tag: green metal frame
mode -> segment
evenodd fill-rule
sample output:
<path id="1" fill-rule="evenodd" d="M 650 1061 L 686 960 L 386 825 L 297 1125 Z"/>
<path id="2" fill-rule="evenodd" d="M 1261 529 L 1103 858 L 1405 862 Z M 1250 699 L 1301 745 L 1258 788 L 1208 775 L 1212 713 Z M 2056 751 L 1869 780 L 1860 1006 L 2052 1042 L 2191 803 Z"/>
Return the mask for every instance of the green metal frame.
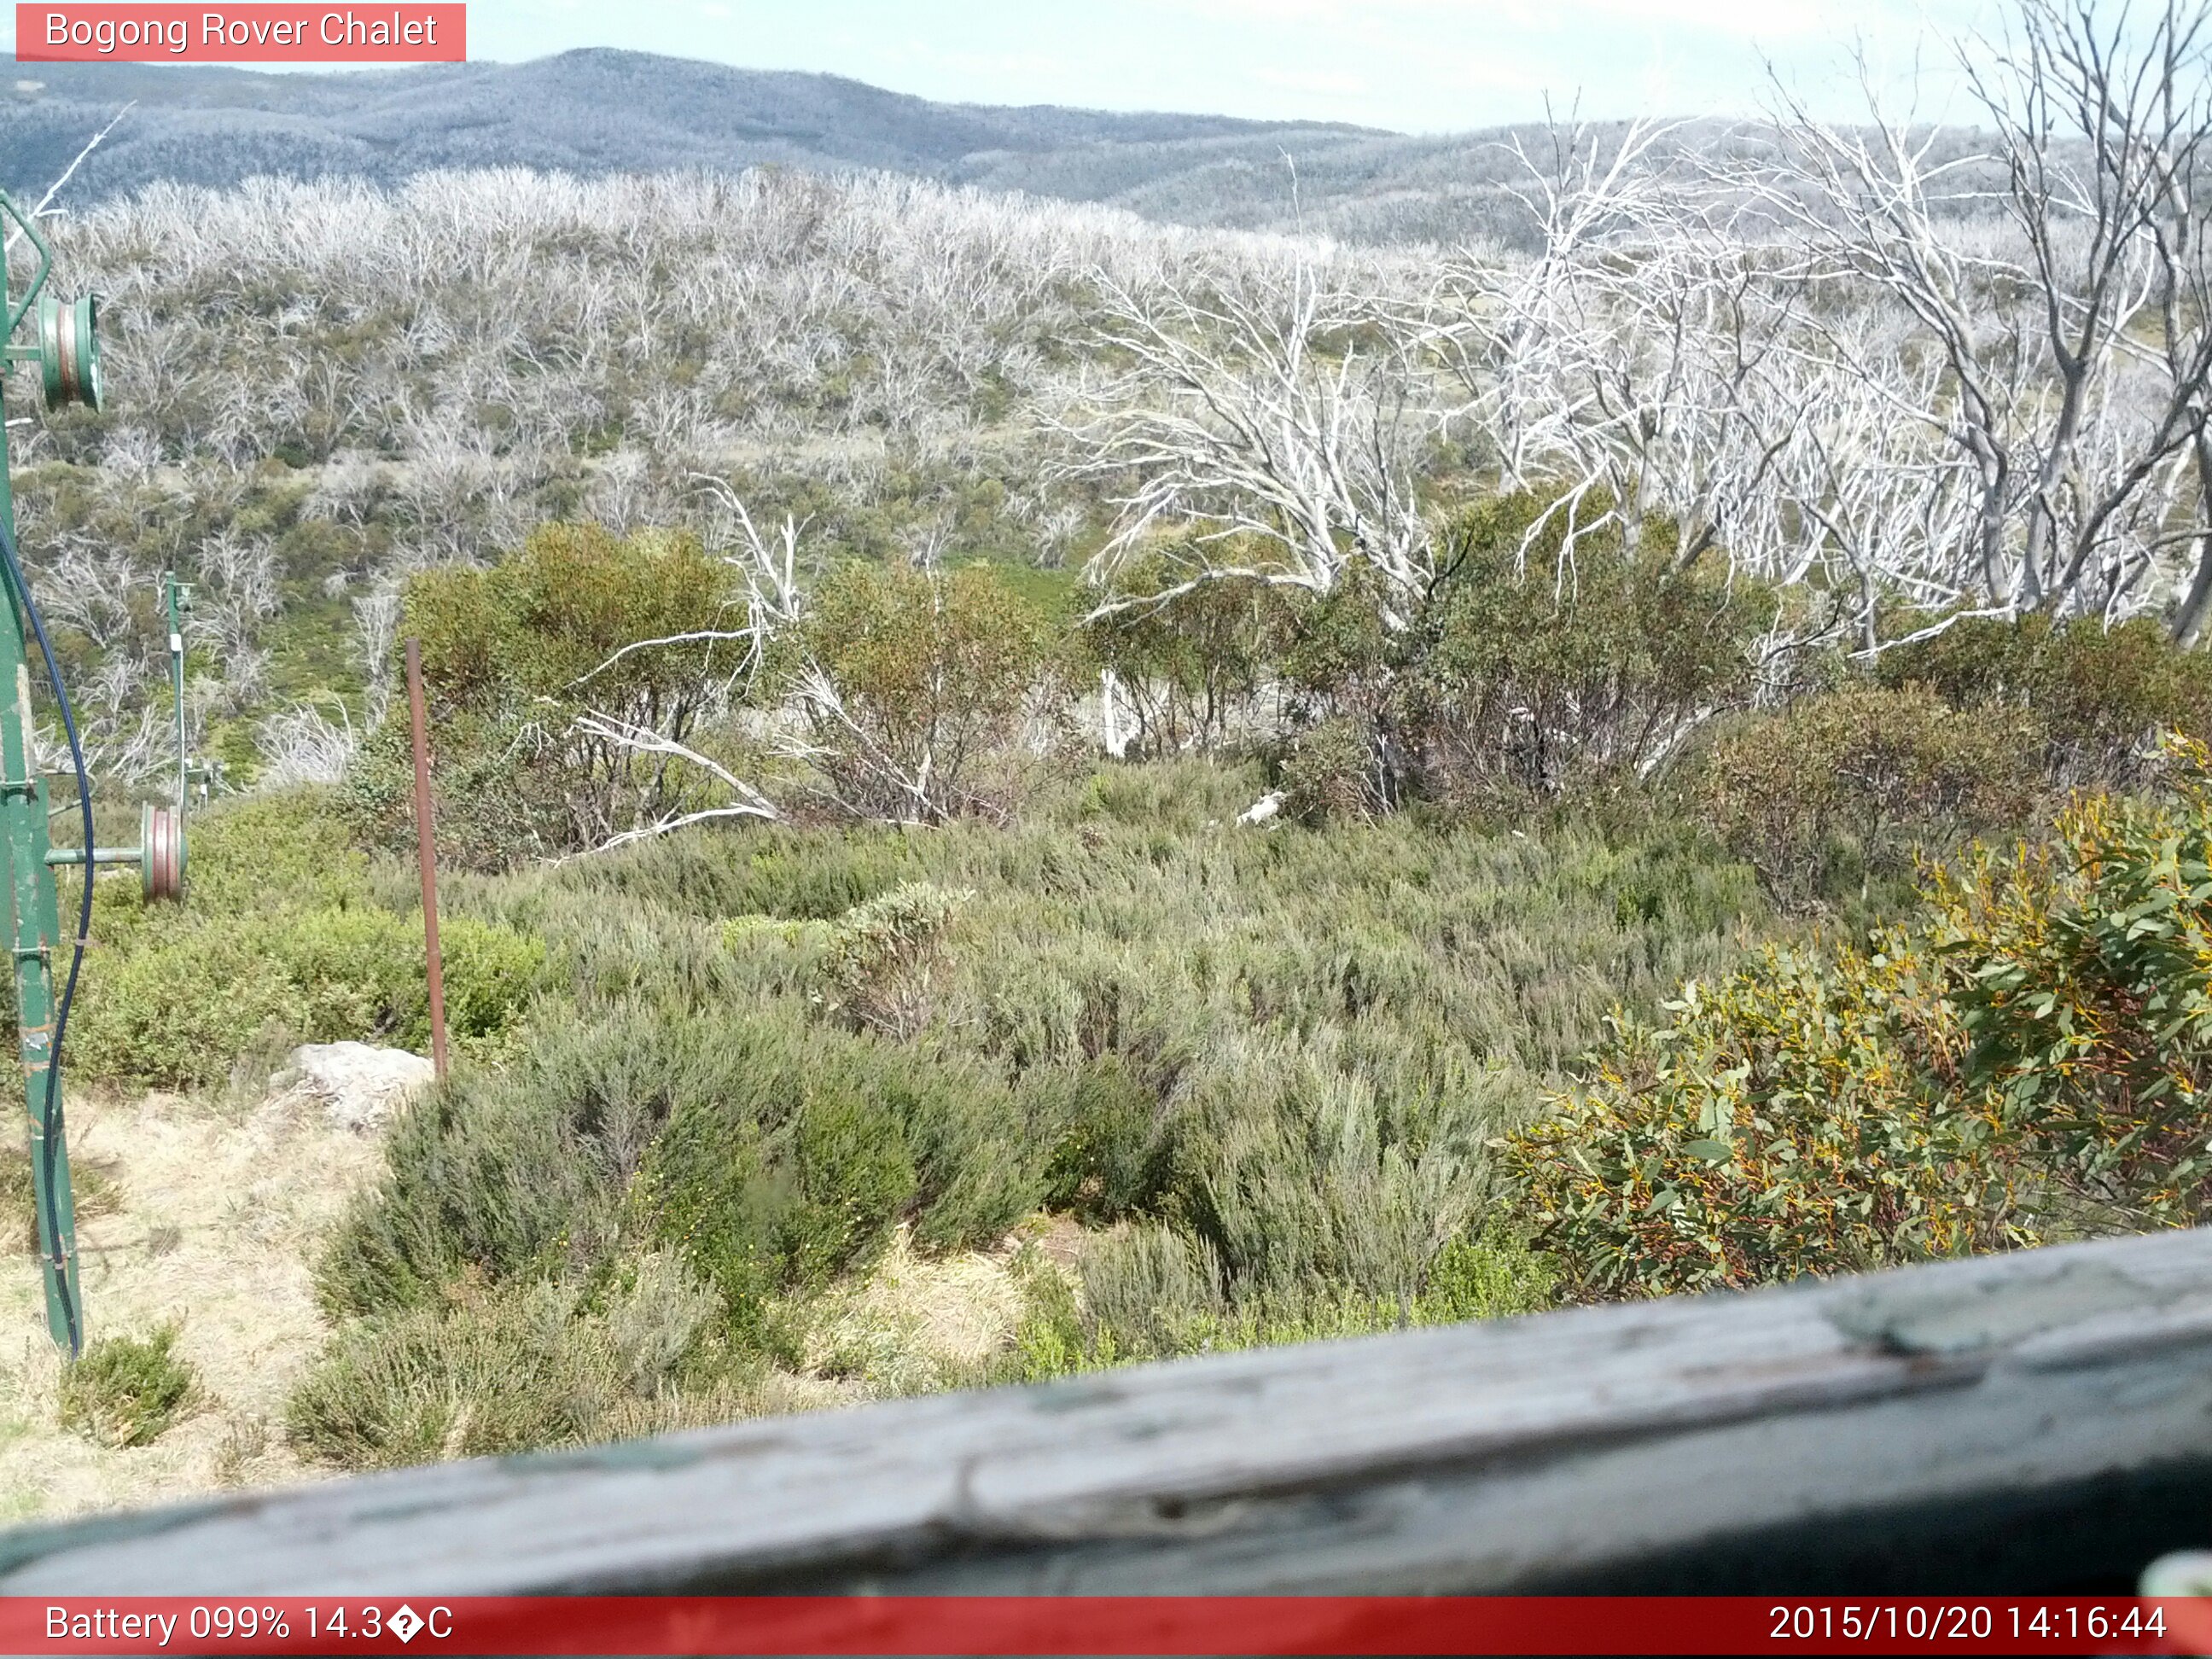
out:
<path id="1" fill-rule="evenodd" d="M 29 314 L 44 288 L 52 265 L 51 248 L 39 231 L 33 218 L 21 212 L 4 191 L 0 191 L 0 231 L 11 223 L 23 233 L 39 256 L 39 264 L 21 301 L 8 312 L 5 331 L 0 331 L 0 343 L 10 343 L 24 318 Z M 36 347 L 17 347 L 9 343 L 7 355 L 11 357 L 30 358 L 38 356 Z M 0 236 L 0 278 L 5 278 L 4 243 L 13 237 Z M 4 289 L 0 289 L 0 301 L 4 301 Z"/>
<path id="2" fill-rule="evenodd" d="M 27 622 L 23 596 L 3 580 L 8 614 L 0 629 L 0 856 L 3 854 L 21 1070 L 35 1191 L 40 1251 L 49 1334 L 65 1352 L 75 1353 L 85 1327 L 75 1243 L 73 1204 L 65 1141 L 52 1147 L 51 1186 L 44 1138 L 45 1108 L 54 1033 L 57 963 L 64 956 L 56 882 L 50 861 L 49 813 L 46 782 L 35 775 Z M 7 306 L 7 331 L 0 338 L 0 365 L 40 357 L 38 348 L 15 345 L 15 331 L 32 309 L 52 270 L 52 253 L 33 222 L 0 191 L 0 218 L 21 228 L 39 258 L 21 302 Z M 0 379 L 0 521 L 15 540 L 4 377 Z M 10 285 L 4 236 L 0 236 L 0 305 Z M 67 1310 L 77 1312 L 73 1333 Z"/>

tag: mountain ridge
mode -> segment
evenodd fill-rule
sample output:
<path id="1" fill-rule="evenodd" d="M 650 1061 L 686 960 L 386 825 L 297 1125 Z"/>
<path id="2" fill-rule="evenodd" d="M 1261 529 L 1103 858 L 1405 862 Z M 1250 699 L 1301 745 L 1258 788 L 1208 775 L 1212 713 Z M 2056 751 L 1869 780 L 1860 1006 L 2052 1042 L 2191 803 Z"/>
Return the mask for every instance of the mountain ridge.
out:
<path id="1" fill-rule="evenodd" d="M 1363 240 L 1447 240 L 1492 228 L 1504 172 L 1492 132 L 1425 137 L 1324 121 L 1263 121 L 1220 115 L 938 102 L 833 74 L 747 69 L 609 48 L 584 48 L 515 64 L 481 63 L 344 72 L 275 74 L 210 65 L 23 64 L 0 90 L 0 186 L 36 198 L 126 101 L 136 106 L 74 177 L 61 205 L 79 210 L 164 180 L 224 188 L 251 176 L 360 177 L 390 186 L 422 170 L 513 166 L 586 175 L 785 165 L 809 171 L 878 170 L 985 188 L 1122 206 L 1153 220 L 1259 230 L 1301 227 Z"/>
<path id="2" fill-rule="evenodd" d="M 143 175 L 179 178 L 179 159 L 161 141 L 185 131 L 212 141 L 233 126 L 311 121 L 333 138 L 391 145 L 412 166 L 465 164 L 456 135 L 495 128 L 506 147 L 558 152 L 565 143 L 578 170 L 665 170 L 681 151 L 733 166 L 773 158 L 745 153 L 749 146 L 784 149 L 811 161 L 911 172 L 954 168 L 975 155 L 1055 150 L 1082 143 L 1152 144 L 1286 136 L 1396 137 L 1340 123 L 1263 120 L 1173 112 L 1114 112 L 1046 104 L 1002 106 L 939 102 L 826 72 L 751 70 L 609 48 L 581 48 L 517 64 L 472 64 L 350 72 L 272 74 L 212 65 L 21 64 L 5 102 L 7 185 L 30 188 L 40 165 L 54 166 L 125 102 L 136 103 L 131 119 L 84 167 L 85 200 L 134 188 Z M 198 182 L 228 182 L 222 156 L 197 156 Z M 622 94 L 622 123 L 577 122 Z M 159 169 L 147 165 L 156 148 L 165 152 Z"/>

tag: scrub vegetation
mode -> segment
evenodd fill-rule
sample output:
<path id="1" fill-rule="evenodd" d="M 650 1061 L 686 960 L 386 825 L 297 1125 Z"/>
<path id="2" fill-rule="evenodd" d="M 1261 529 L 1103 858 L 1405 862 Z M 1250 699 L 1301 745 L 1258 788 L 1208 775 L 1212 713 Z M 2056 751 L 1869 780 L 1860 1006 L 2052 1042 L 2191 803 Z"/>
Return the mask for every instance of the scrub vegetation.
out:
<path id="1" fill-rule="evenodd" d="M 103 887 L 74 1052 L 98 1079 L 244 1099 L 300 1040 L 424 1041 L 405 716 L 392 718 L 395 641 L 421 641 L 435 766 L 454 1069 L 383 1131 L 375 1171 L 313 1246 L 324 1340 L 274 1414 L 289 1455 L 347 1468 L 577 1443 L 787 1408 L 1620 1297 L 1736 1286 L 2203 1219 L 2212 1196 L 2212 245 L 2183 155 L 2204 59 L 2170 13 L 2124 40 L 2145 74 L 2082 46 L 2086 15 L 2022 0 L 2021 55 L 1992 57 L 1978 160 L 1923 172 L 1932 151 L 1788 112 L 1689 167 L 1650 130 L 1565 132 L 1527 166 L 1533 246 L 1380 247 L 1176 228 L 883 178 L 423 175 L 398 188 L 260 182 L 223 194 L 158 186 L 69 224 L 66 257 L 118 317 L 112 415 L 55 421 L 25 444 L 25 528 L 106 769 L 154 768 L 167 741 L 145 690 L 164 641 L 143 579 L 181 558 L 203 583 L 191 634 L 194 739 L 230 766 L 196 834 L 187 902 L 143 914 Z"/>
<path id="2" fill-rule="evenodd" d="M 441 575 L 420 588 L 445 820 L 477 827 L 445 885 L 457 1071 L 390 1129 L 383 1170 L 319 1248 L 315 1289 L 334 1334 L 290 1397 L 284 1429 L 299 1454 L 355 1468 L 588 1440 L 839 1399 L 1062 1374 L 1133 1360 L 1528 1311 L 1569 1299 L 1757 1282 L 2193 1218 L 2203 1202 L 2194 1061 L 2196 939 L 2212 911 L 2201 752 L 2171 732 L 2200 722 L 2197 654 L 2084 624 L 1997 636 L 2069 671 L 1991 685 L 1809 665 L 1799 695 L 1761 710 L 1735 663 L 1760 599 L 1739 586 L 1612 602 L 1601 546 L 1584 553 L 1586 602 L 1535 635 L 1520 611 L 1440 591 L 1417 644 L 1346 629 L 1339 607 L 1301 598 L 1241 613 L 1271 694 L 1307 712 L 1287 732 L 1247 708 L 1217 743 L 1156 758 L 1102 757 L 1073 693 L 1126 635 L 991 568 L 823 578 L 827 603 L 717 690 L 660 787 L 709 791 L 742 767 L 765 805 L 599 851 L 574 818 L 508 808 L 604 798 L 611 751 L 522 742 L 534 683 L 577 622 L 567 602 L 523 610 L 495 654 L 446 649 L 436 607 L 478 603 Z M 88 1060 L 114 1078 L 205 1086 L 308 1036 L 417 1040 L 420 951 L 400 767 L 373 744 L 343 786 L 264 791 L 204 816 L 189 902 L 167 915 L 101 908 L 114 944 L 88 973 Z M 1556 766 L 1530 757 L 1521 725 L 1465 711 L 1564 701 L 1601 675 L 1634 733 L 1700 699 L 1735 699 L 1657 768 L 1607 725 L 1552 732 Z M 739 582 L 681 540 L 560 534 L 465 580 L 496 595 L 558 548 L 567 600 L 642 566 Z M 167 1048 L 127 1036 L 139 999 L 198 979 L 263 1021 L 155 1019 Z M 885 1285 L 932 1276 L 977 1328 L 960 1344 Z M 868 755 L 902 757 L 908 791 L 854 800 Z M 2060 744 L 2024 714 L 2063 685 L 2079 741 Z M 2003 790 L 1963 801 L 1941 781 L 1960 752 Z M 928 765 L 932 733 L 950 733 L 987 793 Z M 1415 763 L 1379 774 L 1367 722 L 1384 718 Z M 666 585 L 610 582 L 652 620 Z M 2179 1036 L 2149 1047 L 2136 1009 L 2160 1009 Z M 851 716 L 837 731 L 805 720 L 810 696 Z M 1510 506 L 1473 514 L 1465 534 L 1516 521 Z M 1308 733 L 1352 731 L 1337 759 Z"/>

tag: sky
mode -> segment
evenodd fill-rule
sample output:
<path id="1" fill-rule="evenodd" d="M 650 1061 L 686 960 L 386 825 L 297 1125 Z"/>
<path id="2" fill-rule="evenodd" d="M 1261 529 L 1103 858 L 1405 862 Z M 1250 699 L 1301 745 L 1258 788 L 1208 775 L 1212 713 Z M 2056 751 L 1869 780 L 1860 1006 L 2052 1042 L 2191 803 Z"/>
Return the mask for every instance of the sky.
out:
<path id="1" fill-rule="evenodd" d="M 1849 62 L 1855 41 L 1863 45 L 1887 98 L 1920 97 L 1923 112 L 1935 116 L 1956 93 L 1947 40 L 1991 20 L 1989 0 L 663 0 L 611 6 L 604 0 L 471 0 L 471 57 L 512 62 L 577 46 L 615 46 L 761 68 L 828 71 L 935 100 L 1214 112 L 1255 118 L 1335 120 L 1413 132 L 1450 131 L 1542 116 L 1547 101 L 1595 117 L 1749 113 L 1760 108 L 1767 63 L 1822 112 L 1846 117 L 1857 106 Z"/>
<path id="2" fill-rule="evenodd" d="M 1863 49 L 1884 100 L 1937 119 L 1960 104 L 1948 41 L 1992 21 L 2001 0 L 469 0 L 471 57 L 511 63 L 580 46 L 617 46 L 757 68 L 825 71 L 941 100 L 1222 113 L 1257 118 L 1333 120 L 1413 132 L 1460 131 L 1577 107 L 1584 116 L 1748 114 L 1762 107 L 1768 64 L 1818 113 L 1844 119 L 1863 110 L 1850 60 L 1854 44 Z M 0 12 L 0 52 L 12 52 L 10 8 Z"/>

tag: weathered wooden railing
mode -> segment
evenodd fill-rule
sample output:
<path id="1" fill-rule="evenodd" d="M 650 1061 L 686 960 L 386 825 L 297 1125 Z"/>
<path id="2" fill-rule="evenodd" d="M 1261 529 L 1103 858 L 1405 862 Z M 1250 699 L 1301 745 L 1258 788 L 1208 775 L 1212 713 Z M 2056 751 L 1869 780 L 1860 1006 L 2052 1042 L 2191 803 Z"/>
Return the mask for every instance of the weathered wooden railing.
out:
<path id="1" fill-rule="evenodd" d="M 1635 1304 L 1132 1369 L 1046 1386 L 897 1402 L 556 1455 L 458 1464 L 0 1534 L 0 1593 L 514 1593 L 536 1591 L 1304 1592 L 1606 1590 L 1987 1592 L 2125 1589 L 2152 1556 L 2212 1541 L 2212 1231 L 2073 1246 L 1753 1295 Z"/>

